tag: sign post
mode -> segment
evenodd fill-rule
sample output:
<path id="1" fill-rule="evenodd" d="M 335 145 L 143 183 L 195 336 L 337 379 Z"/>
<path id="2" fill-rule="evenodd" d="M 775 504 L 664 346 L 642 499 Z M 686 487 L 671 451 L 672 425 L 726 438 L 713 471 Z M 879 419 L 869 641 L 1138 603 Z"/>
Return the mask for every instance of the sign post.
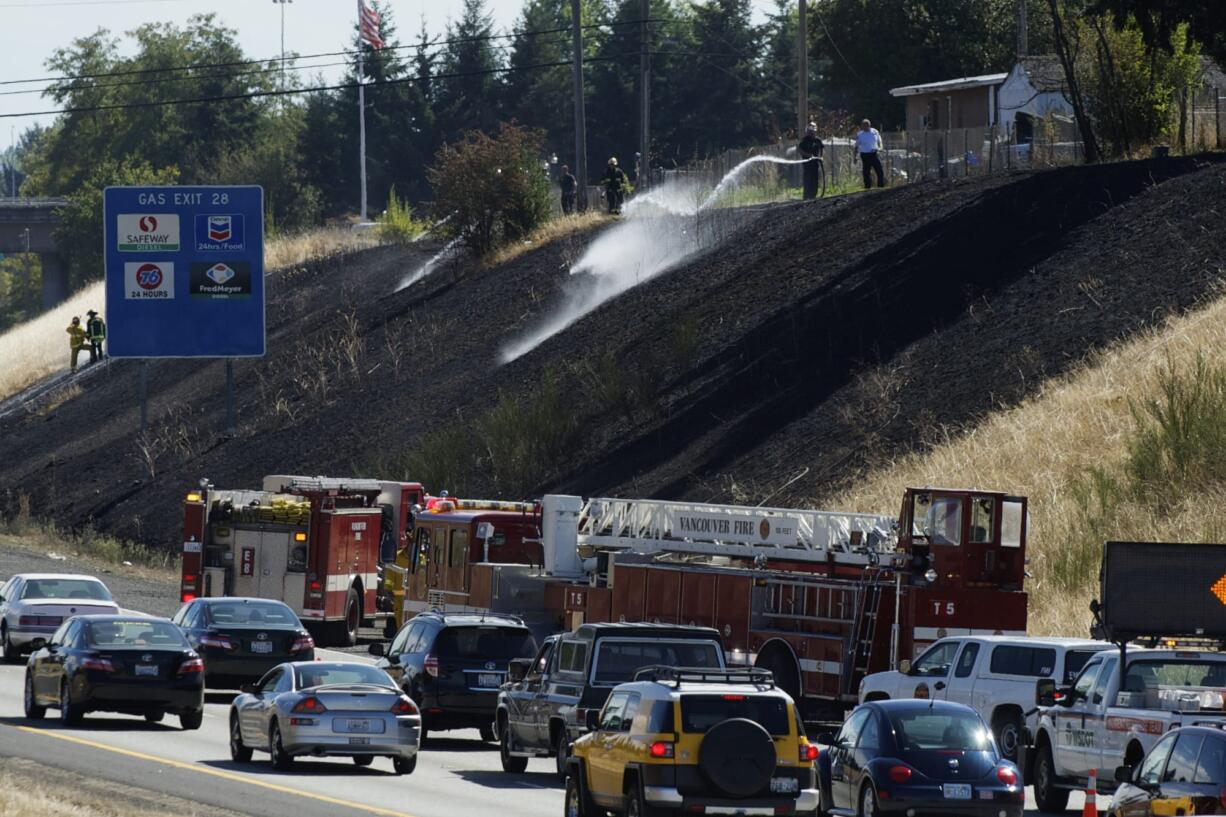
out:
<path id="1" fill-rule="evenodd" d="M 265 352 L 265 301 L 263 248 L 263 190 L 257 186 L 154 186 L 146 187 L 108 187 L 104 192 L 104 250 L 108 330 L 107 355 L 116 358 L 227 358 L 227 427 L 234 429 L 232 357 L 261 357 Z"/>

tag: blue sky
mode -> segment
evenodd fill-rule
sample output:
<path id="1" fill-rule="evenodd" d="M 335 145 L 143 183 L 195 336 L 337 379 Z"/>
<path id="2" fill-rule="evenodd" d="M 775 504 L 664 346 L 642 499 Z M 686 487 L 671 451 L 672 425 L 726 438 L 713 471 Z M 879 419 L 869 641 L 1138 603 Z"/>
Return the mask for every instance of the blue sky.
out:
<path id="1" fill-rule="evenodd" d="M 214 11 L 224 23 L 237 30 L 241 46 L 251 58 L 275 57 L 280 51 L 281 6 L 269 0 L 33 0 L 0 0 L 0 53 L 3 57 L 2 81 L 45 77 L 44 61 L 56 49 L 103 26 L 118 34 L 152 20 L 183 24 L 192 13 Z M 294 0 L 285 6 L 286 51 L 304 54 L 332 52 L 346 47 L 356 15 L 356 0 Z M 459 15 L 463 0 L 390 0 L 399 30 L 406 39 L 418 31 L 423 14 L 431 35 L 441 34 L 449 19 Z M 0 115 L 53 108 L 53 102 L 34 94 L 0 94 Z M 488 5 L 497 28 L 506 29 L 513 24 L 523 3 L 519 0 L 491 0 Z M 34 122 L 49 123 L 53 116 L 0 118 L 0 144 L 7 148 L 12 124 L 19 133 Z M 753 0 L 760 19 L 766 9 L 773 8 L 772 0 Z M 40 87 L 35 85 L 0 85 L 0 92 Z M 327 79 L 341 72 L 341 67 L 319 69 Z M 335 57 L 316 62 L 336 62 Z"/>

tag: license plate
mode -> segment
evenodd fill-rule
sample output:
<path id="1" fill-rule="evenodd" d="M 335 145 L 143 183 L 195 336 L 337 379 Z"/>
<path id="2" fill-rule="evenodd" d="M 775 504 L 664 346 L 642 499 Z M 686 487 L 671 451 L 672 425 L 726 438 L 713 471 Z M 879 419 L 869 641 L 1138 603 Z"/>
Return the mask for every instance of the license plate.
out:
<path id="1" fill-rule="evenodd" d="M 370 745 L 370 737 L 349 737 L 348 740 L 349 745 Z"/>
<path id="2" fill-rule="evenodd" d="M 271 641 L 254 641 L 250 644 L 252 653 L 262 653 L 266 654 L 272 652 L 273 645 Z"/>
<path id="3" fill-rule="evenodd" d="M 502 676 L 498 673 L 480 673 L 478 676 L 478 686 L 484 688 L 496 688 L 500 686 L 502 682 Z"/>
<path id="4" fill-rule="evenodd" d="M 158 676 L 158 667 L 155 665 L 135 665 L 135 676 Z"/>
<path id="5" fill-rule="evenodd" d="M 972 793 L 972 788 L 970 784 L 943 784 L 943 795 L 945 799 L 963 800 L 967 800 L 971 799 Z"/>
<path id="6" fill-rule="evenodd" d="M 367 733 L 371 731 L 371 721 L 367 720 L 349 719 L 347 723 L 347 731 L 359 733 Z"/>
<path id="7" fill-rule="evenodd" d="M 771 778 L 770 785 L 770 790 L 773 793 L 788 794 L 796 794 L 799 790 L 799 780 L 796 778 L 776 778 Z"/>

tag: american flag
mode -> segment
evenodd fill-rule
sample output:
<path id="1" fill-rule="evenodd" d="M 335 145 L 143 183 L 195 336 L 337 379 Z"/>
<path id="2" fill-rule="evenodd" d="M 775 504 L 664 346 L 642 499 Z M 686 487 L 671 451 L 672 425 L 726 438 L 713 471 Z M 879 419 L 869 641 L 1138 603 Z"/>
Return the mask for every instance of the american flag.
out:
<path id="1" fill-rule="evenodd" d="M 371 45 L 373 49 L 378 50 L 382 49 L 384 43 L 380 35 L 380 16 L 377 11 L 367 5 L 366 0 L 359 0 L 359 31 L 361 38 Z"/>

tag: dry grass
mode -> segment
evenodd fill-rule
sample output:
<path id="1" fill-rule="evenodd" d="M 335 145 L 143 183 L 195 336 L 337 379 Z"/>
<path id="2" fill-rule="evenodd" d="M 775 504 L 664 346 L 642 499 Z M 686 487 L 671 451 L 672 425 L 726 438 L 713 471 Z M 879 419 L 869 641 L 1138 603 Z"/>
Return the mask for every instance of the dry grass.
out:
<path id="1" fill-rule="evenodd" d="M 170 813 L 187 817 L 238 817 L 235 813 L 119 783 L 86 777 L 78 774 L 22 759 L 6 758 L 0 760 L 0 813 L 6 817 L 161 817 Z"/>
<path id="2" fill-rule="evenodd" d="M 72 316 L 80 316 L 84 323 L 86 310 L 93 308 L 105 315 L 105 297 L 103 283 L 99 281 L 87 285 L 58 307 L 0 334 L 0 399 L 6 398 L 53 374 L 67 369 L 70 361 L 66 329 Z M 372 231 L 359 231 L 343 228 L 322 228 L 316 230 L 272 239 L 265 244 L 265 267 L 270 270 L 301 264 L 313 259 L 341 252 L 369 248 L 378 242 Z M 88 360 L 87 352 L 82 355 L 82 360 Z"/>
<path id="3" fill-rule="evenodd" d="M 1176 505 L 1157 508 L 1139 503 L 1121 503 L 1101 518 L 1086 485 L 1094 471 L 1121 473 L 1138 426 L 1132 410 L 1158 399 L 1167 374 L 1194 370 L 1200 355 L 1211 365 L 1220 366 L 1226 343 L 1226 298 L 1219 298 L 1202 308 L 1102 352 L 1066 376 L 1045 384 L 1039 393 L 1013 409 L 997 413 L 966 434 L 948 436 L 932 450 L 909 455 L 874 472 L 839 496 L 822 501 L 826 506 L 866 511 L 894 510 L 906 485 L 961 485 L 1008 490 L 1030 497 L 1030 632 L 1038 634 L 1086 634 L 1090 619 L 1087 604 L 1097 593 L 1097 559 L 1104 537 L 1148 541 L 1226 541 L 1226 496 L 1192 492 Z M 1087 518 L 1095 518 L 1095 536 L 1087 536 Z"/>
<path id="4" fill-rule="evenodd" d="M 585 232 L 612 220 L 612 217 L 603 212 L 599 207 L 590 207 L 585 213 L 568 216 L 563 216 L 552 219 L 522 240 L 505 245 L 494 252 L 482 262 L 485 268 L 497 266 L 513 260 L 528 252 L 556 240 Z"/>

